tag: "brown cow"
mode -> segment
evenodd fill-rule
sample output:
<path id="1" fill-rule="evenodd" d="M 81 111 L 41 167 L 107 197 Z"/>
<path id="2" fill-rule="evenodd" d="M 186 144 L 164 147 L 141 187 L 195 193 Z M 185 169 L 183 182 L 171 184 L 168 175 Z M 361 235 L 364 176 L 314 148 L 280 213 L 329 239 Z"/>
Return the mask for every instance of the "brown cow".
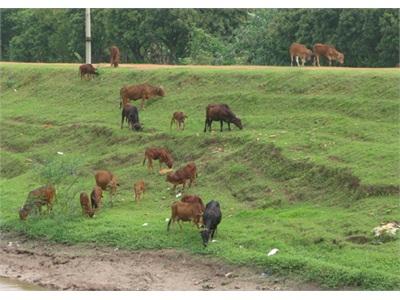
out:
<path id="1" fill-rule="evenodd" d="M 145 156 L 143 161 L 143 165 L 144 165 L 147 158 L 148 162 L 148 171 L 153 170 L 153 167 L 152 160 L 159 160 L 160 170 L 161 168 L 161 163 L 165 163 L 169 168 L 172 168 L 173 164 L 173 160 L 171 155 L 166 148 L 147 148 L 145 151 Z"/>
<path id="2" fill-rule="evenodd" d="M 203 205 L 202 199 L 199 196 L 195 195 L 186 195 L 182 197 L 180 201 L 182 202 L 189 203 L 199 203 L 201 207 L 203 213 L 205 209 L 204 203 Z"/>
<path id="3" fill-rule="evenodd" d="M 169 231 L 170 225 L 172 223 L 178 222 L 179 225 L 182 230 L 182 226 L 180 221 L 191 221 L 199 228 L 202 223 L 202 216 L 203 212 L 200 203 L 189 203 L 177 201 L 171 205 L 171 217 L 168 223 L 167 227 L 167 231 Z"/>
<path id="4" fill-rule="evenodd" d="M 183 125 L 182 128 L 183 131 L 185 127 L 185 119 L 189 117 L 188 116 L 182 112 L 174 112 L 172 117 L 170 125 L 170 130 L 172 127 L 173 123 L 175 123 L 177 128 L 177 129 L 181 129 L 181 125 Z"/>
<path id="5" fill-rule="evenodd" d="M 79 66 L 79 70 L 80 76 L 82 81 L 83 77 L 90 79 L 94 77 L 96 74 L 96 76 L 99 75 L 98 70 L 91 64 L 83 64 Z"/>
<path id="6" fill-rule="evenodd" d="M 301 58 L 302 62 L 302 66 L 304 66 L 305 62 L 311 60 L 313 55 L 312 51 L 308 49 L 303 45 L 298 43 L 292 43 L 289 49 L 291 60 L 291 66 L 293 66 L 293 60 L 295 56 L 296 60 L 297 66 L 300 66 L 299 62 L 299 58 Z"/>
<path id="7" fill-rule="evenodd" d="M 46 204 L 48 214 L 52 209 L 52 208 L 56 194 L 56 191 L 53 185 L 50 184 L 36 189 L 29 192 L 27 199 L 23 207 L 19 211 L 19 215 L 21 220 L 25 220 L 34 208 L 38 210 L 41 214 L 41 207 Z"/>
<path id="8" fill-rule="evenodd" d="M 136 182 L 133 187 L 134 189 L 135 197 L 135 201 L 138 202 L 139 202 L 141 197 L 142 197 L 142 193 L 143 195 L 145 191 L 145 182 L 143 180 L 139 180 L 141 181 Z"/>
<path id="9" fill-rule="evenodd" d="M 344 55 L 336 50 L 334 46 L 323 44 L 318 43 L 313 46 L 314 57 L 314 66 L 316 61 L 318 66 L 320 66 L 320 56 L 322 56 L 326 57 L 329 61 L 329 66 L 333 65 L 332 64 L 332 60 L 335 60 L 342 64 L 344 63 Z"/>
<path id="10" fill-rule="evenodd" d="M 95 173 L 95 178 L 97 186 L 99 186 L 103 191 L 105 190 L 109 190 L 110 192 L 110 199 L 111 207 L 113 206 L 112 197 L 116 192 L 117 186 L 119 186 L 119 182 L 118 184 L 117 179 L 110 171 L 104 170 L 100 170 Z"/>
<path id="11" fill-rule="evenodd" d="M 172 185 L 173 183 L 173 190 L 175 191 L 177 185 L 183 184 L 183 189 L 184 191 L 186 185 L 186 181 L 189 180 L 189 186 L 190 188 L 192 184 L 197 176 L 197 169 L 195 163 L 191 162 L 185 166 L 172 173 L 167 174 L 166 179 L 166 181 L 171 183 Z"/>
<path id="12" fill-rule="evenodd" d="M 120 62 L 120 51 L 118 47 L 114 46 L 113 45 L 110 49 L 110 62 L 111 66 L 118 67 L 118 66 Z"/>
<path id="13" fill-rule="evenodd" d="M 93 217 L 94 213 L 94 211 L 91 206 L 90 203 L 89 198 L 87 194 L 88 193 L 82 192 L 80 195 L 80 202 L 82 209 L 82 214 L 91 217 Z"/>
<path id="14" fill-rule="evenodd" d="M 210 133 L 211 131 L 211 127 L 212 121 L 220 121 L 221 131 L 222 133 L 223 129 L 223 122 L 227 122 L 228 124 L 228 129 L 231 130 L 230 126 L 230 122 L 236 125 L 239 129 L 243 129 L 243 127 L 240 119 L 236 117 L 236 116 L 231 110 L 229 106 L 225 104 L 209 104 L 206 109 L 206 116 L 205 123 L 204 132 L 206 132 L 208 126 Z"/>
<path id="15" fill-rule="evenodd" d="M 121 102 L 120 103 L 120 109 L 122 106 L 122 104 L 127 104 L 129 100 L 135 100 L 142 99 L 141 103 L 141 107 L 143 110 L 144 106 L 144 101 L 157 96 L 161 96 L 161 97 L 165 96 L 165 92 L 162 86 L 156 87 L 146 83 L 145 84 L 133 85 L 129 86 L 125 86 L 120 89 Z"/>
<path id="16" fill-rule="evenodd" d="M 91 205 L 93 209 L 97 209 L 101 208 L 102 204 L 102 200 L 103 196 L 102 189 L 100 186 L 96 185 L 92 190 L 90 197 L 91 199 Z"/>

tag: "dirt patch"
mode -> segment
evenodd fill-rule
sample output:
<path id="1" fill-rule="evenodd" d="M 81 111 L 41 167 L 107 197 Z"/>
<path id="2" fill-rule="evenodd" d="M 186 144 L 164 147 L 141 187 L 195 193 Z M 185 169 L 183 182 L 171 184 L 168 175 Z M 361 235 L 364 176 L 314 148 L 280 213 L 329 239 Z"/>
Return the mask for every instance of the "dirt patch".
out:
<path id="1" fill-rule="evenodd" d="M 0 276 L 21 280 L 55 290 L 315 290 L 320 288 L 314 286 L 295 283 L 288 280 L 273 276 L 261 270 L 235 266 L 224 264 L 208 257 L 192 256 L 180 251 L 170 249 L 149 251 L 127 251 L 116 248 L 100 247 L 89 245 L 79 245 L 71 246 L 46 242 L 41 240 L 31 240 L 22 235 L 2 232 L 0 243 Z"/>

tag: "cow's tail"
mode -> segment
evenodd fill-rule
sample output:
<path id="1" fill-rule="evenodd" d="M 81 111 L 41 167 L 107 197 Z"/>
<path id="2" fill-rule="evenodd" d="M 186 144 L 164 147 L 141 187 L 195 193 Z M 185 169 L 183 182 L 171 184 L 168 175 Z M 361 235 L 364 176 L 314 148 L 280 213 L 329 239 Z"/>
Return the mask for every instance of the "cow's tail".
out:
<path id="1" fill-rule="evenodd" d="M 143 165 L 144 165 L 147 157 L 146 158 L 146 153 L 142 164 Z"/>

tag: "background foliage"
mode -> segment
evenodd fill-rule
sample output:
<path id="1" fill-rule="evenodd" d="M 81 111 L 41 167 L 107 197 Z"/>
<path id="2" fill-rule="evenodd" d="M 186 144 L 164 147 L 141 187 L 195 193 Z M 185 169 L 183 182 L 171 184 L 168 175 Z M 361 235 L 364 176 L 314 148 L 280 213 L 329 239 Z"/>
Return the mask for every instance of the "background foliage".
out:
<path id="1" fill-rule="evenodd" d="M 245 64 L 288 65 L 288 46 L 295 41 L 305 44 L 309 47 L 318 42 L 333 44 L 345 54 L 345 66 L 391 67 L 399 62 L 399 11 L 394 9 L 206 9 L 92 9 L 92 49 L 94 62 L 103 62 L 109 59 L 109 47 L 114 44 L 122 50 L 121 58 L 123 63 L 214 64 Z M 1 9 L 1 60 L 43 62 L 81 62 L 84 56 L 84 9 Z"/>

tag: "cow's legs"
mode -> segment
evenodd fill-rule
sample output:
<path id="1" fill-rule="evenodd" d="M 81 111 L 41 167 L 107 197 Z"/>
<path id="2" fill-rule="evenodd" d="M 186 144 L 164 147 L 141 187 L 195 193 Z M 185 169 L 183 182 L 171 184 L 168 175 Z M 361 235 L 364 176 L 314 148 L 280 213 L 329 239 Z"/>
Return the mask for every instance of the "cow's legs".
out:
<path id="1" fill-rule="evenodd" d="M 296 56 L 296 61 L 298 68 L 300 66 L 299 61 L 299 56 Z"/>
<path id="2" fill-rule="evenodd" d="M 204 132 L 206 132 L 208 123 L 207 117 L 205 120 Z"/>
<path id="3" fill-rule="evenodd" d="M 228 122 L 228 127 L 229 131 L 231 131 L 230 122 Z"/>
<path id="4" fill-rule="evenodd" d="M 327 58 L 329 59 L 329 66 L 332 66 L 332 62 L 331 58 Z"/>
<path id="5" fill-rule="evenodd" d="M 223 122 L 221 119 L 220 124 L 220 130 L 222 133 L 223 129 Z"/>
<path id="6" fill-rule="evenodd" d="M 291 66 L 293 66 L 293 55 L 291 55 Z"/>
<path id="7" fill-rule="evenodd" d="M 319 57 L 320 59 L 319 55 L 316 56 L 317 62 L 317 66 L 320 67 L 320 61 Z"/>
<path id="8" fill-rule="evenodd" d="M 304 67 L 306 58 L 304 57 L 302 57 L 302 67 Z"/>

